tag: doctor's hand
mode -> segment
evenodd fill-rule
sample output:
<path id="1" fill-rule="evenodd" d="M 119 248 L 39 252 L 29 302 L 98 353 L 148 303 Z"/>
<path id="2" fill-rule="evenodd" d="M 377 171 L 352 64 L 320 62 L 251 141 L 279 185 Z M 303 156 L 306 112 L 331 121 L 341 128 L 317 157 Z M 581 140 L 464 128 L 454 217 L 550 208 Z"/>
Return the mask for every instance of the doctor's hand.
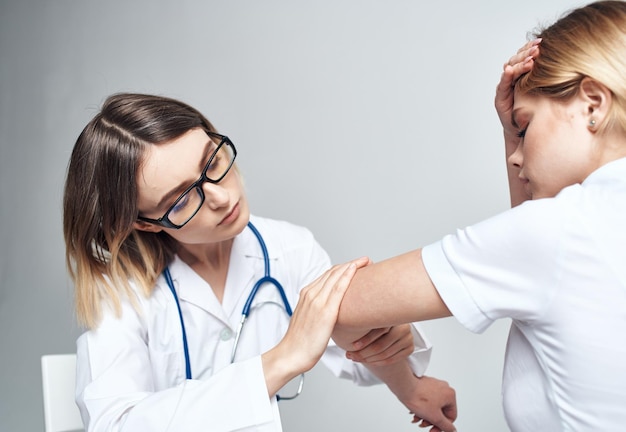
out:
<path id="1" fill-rule="evenodd" d="M 298 375 L 311 369 L 319 360 L 327 347 L 338 316 L 340 304 L 347 289 L 357 269 L 366 266 L 371 261 L 366 257 L 343 264 L 334 266 L 306 287 L 301 290 L 299 299 L 284 337 L 275 347 L 262 355 L 262 364 L 269 395 L 272 396 L 290 380 Z"/>
<path id="2" fill-rule="evenodd" d="M 346 352 L 346 357 L 354 361 L 374 366 L 380 366 L 392 364 L 406 358 L 413 353 L 415 347 L 410 323 L 397 326 L 372 330 L 351 345 L 355 350 Z"/>

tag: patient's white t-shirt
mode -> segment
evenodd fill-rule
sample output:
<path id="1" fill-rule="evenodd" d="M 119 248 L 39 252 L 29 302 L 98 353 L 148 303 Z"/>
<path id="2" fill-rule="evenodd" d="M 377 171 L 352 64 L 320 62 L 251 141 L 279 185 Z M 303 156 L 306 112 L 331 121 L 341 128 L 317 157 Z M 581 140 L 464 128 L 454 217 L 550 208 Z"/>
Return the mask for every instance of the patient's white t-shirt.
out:
<path id="1" fill-rule="evenodd" d="M 582 183 L 565 188 L 557 197 L 531 201 L 449 236 L 424 248 L 423 258 L 426 269 L 443 300 L 460 323 L 473 332 L 482 332 L 498 318 L 512 318 L 512 325 L 507 347 L 503 383 L 503 402 L 506 419 L 512 431 L 614 431 L 626 429 L 626 159 L 620 159 L 604 166 L 593 173 Z"/>

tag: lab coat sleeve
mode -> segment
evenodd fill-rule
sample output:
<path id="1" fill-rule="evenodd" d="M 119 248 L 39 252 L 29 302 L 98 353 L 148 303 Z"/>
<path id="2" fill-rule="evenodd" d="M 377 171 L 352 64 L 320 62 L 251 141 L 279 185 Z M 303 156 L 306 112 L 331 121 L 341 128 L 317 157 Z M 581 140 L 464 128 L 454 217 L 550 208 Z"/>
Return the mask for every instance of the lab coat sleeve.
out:
<path id="1" fill-rule="evenodd" d="M 344 379 L 349 379 L 358 385 L 366 386 L 379 384 L 382 382 L 376 377 L 362 364 L 351 361 L 345 357 L 345 351 L 339 347 L 331 340 L 327 349 L 322 358 L 322 362 L 326 365 L 335 376 Z M 425 372 L 430 360 L 432 346 L 417 323 L 413 323 L 411 327 L 414 343 L 414 351 L 408 358 L 409 364 L 414 374 L 421 377 Z"/>
<path id="2" fill-rule="evenodd" d="M 120 318 L 108 314 L 98 328 L 82 335 L 77 342 L 77 403 L 88 432 L 157 431 L 183 431 L 187 432 L 228 431 L 243 429 L 254 425 L 273 424 L 278 414 L 275 401 L 268 397 L 260 356 L 230 365 L 206 380 L 185 380 L 183 375 L 179 385 L 159 391 L 155 389 L 149 352 L 141 318 L 130 306 L 126 305 Z"/>

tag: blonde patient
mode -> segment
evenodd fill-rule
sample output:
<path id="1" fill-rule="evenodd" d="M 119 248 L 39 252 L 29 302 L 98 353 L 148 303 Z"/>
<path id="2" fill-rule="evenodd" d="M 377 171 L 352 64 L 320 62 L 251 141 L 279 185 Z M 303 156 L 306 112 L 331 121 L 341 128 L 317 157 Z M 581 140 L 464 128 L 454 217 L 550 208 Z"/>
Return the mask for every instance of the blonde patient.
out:
<path id="1" fill-rule="evenodd" d="M 623 336 L 626 330 L 626 5 L 622 1 L 601 1 L 573 10 L 539 33 L 505 64 L 494 102 L 503 127 L 512 209 L 452 234 L 434 243 L 358 270 L 342 302 L 334 338 L 344 348 L 370 328 L 452 316 L 470 331 L 481 333 L 496 320 L 508 317 L 512 322 L 506 353 L 502 392 L 505 416 L 511 431 L 622 431 L 626 422 L 626 352 Z"/>

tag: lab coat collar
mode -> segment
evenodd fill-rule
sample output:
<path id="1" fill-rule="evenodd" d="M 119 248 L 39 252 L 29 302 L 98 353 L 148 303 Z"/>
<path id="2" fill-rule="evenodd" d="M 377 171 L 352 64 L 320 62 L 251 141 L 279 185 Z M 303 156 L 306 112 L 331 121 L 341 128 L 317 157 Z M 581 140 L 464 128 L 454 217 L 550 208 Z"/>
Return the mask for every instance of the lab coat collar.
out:
<path id="1" fill-rule="evenodd" d="M 263 267 L 259 268 L 257 260 L 253 257 L 260 255 L 262 264 L 262 253 L 254 235 L 250 229 L 246 228 L 236 237 L 232 247 L 223 301 L 222 308 L 231 318 L 235 316 L 238 322 L 243 307 L 237 307 L 237 305 L 242 305 L 249 294 L 255 281 L 262 277 Z M 259 253 L 255 255 L 255 246 Z"/>
<path id="2" fill-rule="evenodd" d="M 250 229 L 245 228 L 234 240 L 231 252 L 223 302 L 221 305 L 209 284 L 177 256 L 169 266 L 177 293 L 179 301 L 193 304 L 218 318 L 226 324 L 232 327 L 238 322 L 242 307 L 236 307 L 244 302 L 251 290 L 253 283 L 263 276 L 264 271 L 262 251 L 256 238 Z"/>

